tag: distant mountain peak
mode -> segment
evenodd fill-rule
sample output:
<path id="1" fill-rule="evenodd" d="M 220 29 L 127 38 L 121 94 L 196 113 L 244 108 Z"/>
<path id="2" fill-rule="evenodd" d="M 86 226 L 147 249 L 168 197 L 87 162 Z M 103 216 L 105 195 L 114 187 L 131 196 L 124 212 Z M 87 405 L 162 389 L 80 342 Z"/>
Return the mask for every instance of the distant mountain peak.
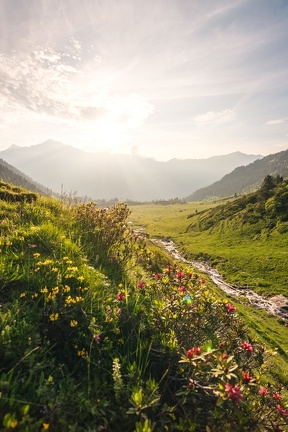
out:
<path id="1" fill-rule="evenodd" d="M 14 149 L 12 150 L 18 149 L 21 147 L 14 144 L 13 144 L 7 149 Z"/>
<path id="2" fill-rule="evenodd" d="M 45 141 L 44 142 L 33 146 L 34 147 L 50 146 L 48 147 L 50 148 L 56 149 L 59 148 L 63 148 L 70 147 L 70 146 L 59 141 L 55 141 L 55 140 L 50 139 Z"/>

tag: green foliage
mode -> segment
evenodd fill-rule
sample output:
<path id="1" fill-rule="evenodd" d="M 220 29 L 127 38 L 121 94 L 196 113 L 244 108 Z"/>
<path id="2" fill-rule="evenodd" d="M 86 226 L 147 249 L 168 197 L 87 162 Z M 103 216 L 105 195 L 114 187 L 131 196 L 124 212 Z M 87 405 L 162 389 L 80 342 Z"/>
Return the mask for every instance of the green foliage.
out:
<path id="1" fill-rule="evenodd" d="M 264 383 L 264 366 L 272 354 L 262 344 L 249 336 L 233 305 L 214 293 L 211 285 L 194 269 L 179 263 L 164 263 L 166 256 L 156 251 L 155 246 L 149 250 L 149 242 L 138 232 L 132 232 L 127 221 L 129 210 L 126 205 L 120 203 L 109 209 L 99 209 L 92 203 L 71 207 L 40 197 L 36 203 L 0 202 L 0 210 L 4 216 L 0 228 L 1 241 L 0 273 L 0 414 L 1 430 L 34 431 L 125 431 L 129 432 L 172 431 L 238 431 L 281 430 L 286 424 L 286 403 L 283 390 L 272 384 L 268 387 Z"/>

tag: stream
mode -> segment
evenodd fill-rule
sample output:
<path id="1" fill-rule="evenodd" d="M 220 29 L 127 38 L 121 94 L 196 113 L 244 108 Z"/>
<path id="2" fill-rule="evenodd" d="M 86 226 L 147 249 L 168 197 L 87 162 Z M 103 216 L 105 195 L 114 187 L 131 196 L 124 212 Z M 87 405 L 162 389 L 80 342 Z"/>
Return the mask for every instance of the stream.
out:
<path id="1" fill-rule="evenodd" d="M 250 289 L 236 287 L 224 281 L 222 277 L 218 272 L 218 271 L 210 266 L 205 262 L 189 261 L 184 258 L 177 249 L 172 240 L 165 240 L 153 239 L 154 242 L 163 246 L 168 253 L 175 258 L 191 265 L 201 271 L 206 273 L 217 286 L 224 292 L 229 295 L 237 298 L 244 297 L 248 300 L 249 304 L 256 308 L 263 309 L 269 313 L 283 319 L 288 319 L 288 308 L 287 299 L 282 295 L 274 297 L 268 300 Z"/>

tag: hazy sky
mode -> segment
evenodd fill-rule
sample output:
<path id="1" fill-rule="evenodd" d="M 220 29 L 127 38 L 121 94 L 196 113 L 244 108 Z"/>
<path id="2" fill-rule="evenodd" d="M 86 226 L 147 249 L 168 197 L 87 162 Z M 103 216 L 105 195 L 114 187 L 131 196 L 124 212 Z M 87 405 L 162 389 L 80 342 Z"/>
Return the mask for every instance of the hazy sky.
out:
<path id="1" fill-rule="evenodd" d="M 161 160 L 176 158 L 201 158 L 238 151 L 265 155 L 288 149 L 288 0 L 0 0 L 0 151 L 12 145 L 29 146 L 53 139 L 90 151 L 108 151 L 116 153 L 135 153 Z"/>

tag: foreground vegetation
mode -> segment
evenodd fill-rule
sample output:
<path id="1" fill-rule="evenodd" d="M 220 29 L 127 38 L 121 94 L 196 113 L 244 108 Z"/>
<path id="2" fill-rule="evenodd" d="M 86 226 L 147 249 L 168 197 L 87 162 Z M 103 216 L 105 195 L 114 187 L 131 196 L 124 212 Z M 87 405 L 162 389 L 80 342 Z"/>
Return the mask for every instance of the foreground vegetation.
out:
<path id="1" fill-rule="evenodd" d="M 0 238 L 1 242 L 0 267 L 0 357 L 0 402 L 1 430 L 32 431 L 131 431 L 139 432 L 162 431 L 284 431 L 287 426 L 287 410 L 284 390 L 279 383 L 268 383 L 265 367 L 274 355 L 273 350 L 266 349 L 263 343 L 246 330 L 235 306 L 216 292 L 211 284 L 192 268 L 173 261 L 138 233 L 128 228 L 129 208 L 121 203 L 109 209 L 99 209 L 93 203 L 69 206 L 53 200 L 37 196 L 25 196 L 25 192 L 2 183 Z"/>

